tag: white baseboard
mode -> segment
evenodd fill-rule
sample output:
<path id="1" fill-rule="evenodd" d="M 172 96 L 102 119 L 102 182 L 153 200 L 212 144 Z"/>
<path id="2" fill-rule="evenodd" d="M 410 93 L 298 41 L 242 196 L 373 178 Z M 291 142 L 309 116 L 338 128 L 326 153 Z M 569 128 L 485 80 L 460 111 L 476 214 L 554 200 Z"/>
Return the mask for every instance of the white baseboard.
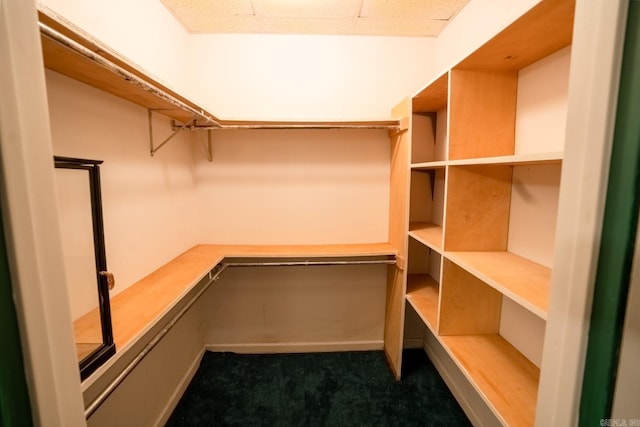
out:
<path id="1" fill-rule="evenodd" d="M 206 344 L 205 349 L 217 352 L 230 352 L 250 354 L 292 353 L 329 352 L 382 350 L 384 344 L 382 340 L 372 340 L 370 341 L 327 342 L 279 343 L 228 343 Z"/>
<path id="2" fill-rule="evenodd" d="M 204 346 L 197 355 L 177 387 L 154 425 L 158 427 L 164 426 L 173 412 L 194 376 L 198 369 L 206 349 Z"/>

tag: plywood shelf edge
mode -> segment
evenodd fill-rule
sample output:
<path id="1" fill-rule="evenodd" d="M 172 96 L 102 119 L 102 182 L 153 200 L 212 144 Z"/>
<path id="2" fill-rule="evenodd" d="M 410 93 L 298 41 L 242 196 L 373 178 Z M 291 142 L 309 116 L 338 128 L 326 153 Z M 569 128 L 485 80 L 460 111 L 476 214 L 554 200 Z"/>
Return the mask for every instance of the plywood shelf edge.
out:
<path id="1" fill-rule="evenodd" d="M 412 163 L 411 165 L 411 169 L 416 170 L 425 170 L 440 169 L 445 168 L 448 163 L 445 159 L 440 161 L 434 161 L 418 163 Z"/>
<path id="2" fill-rule="evenodd" d="M 519 154 L 504 156 L 487 157 L 464 159 L 451 160 L 447 162 L 448 165 L 453 166 L 484 165 L 512 165 L 557 164 L 561 163 L 563 159 L 563 152 L 546 152 L 542 153 L 537 153 Z"/>

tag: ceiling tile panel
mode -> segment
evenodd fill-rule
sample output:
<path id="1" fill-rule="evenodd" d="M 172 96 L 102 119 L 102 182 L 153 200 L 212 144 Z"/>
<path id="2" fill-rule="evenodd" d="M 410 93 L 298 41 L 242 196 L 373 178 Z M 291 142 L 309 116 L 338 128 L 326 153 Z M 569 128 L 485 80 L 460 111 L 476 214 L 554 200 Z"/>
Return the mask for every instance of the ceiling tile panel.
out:
<path id="1" fill-rule="evenodd" d="M 258 32 L 270 33 L 307 34 L 333 34 L 337 35 L 350 34 L 354 32 L 356 19 L 333 19 L 311 18 L 264 18 L 258 17 Z"/>
<path id="2" fill-rule="evenodd" d="M 256 15 L 260 17 L 315 18 L 347 18 L 351 17 L 355 18 L 359 14 L 361 0 L 251 0 Z"/>
<path id="3" fill-rule="evenodd" d="M 261 33 L 306 34 L 357 34 L 389 36 L 437 36 L 452 17 L 456 15 L 470 0 L 160 0 L 182 24 L 189 31 L 195 33 Z"/>
<path id="4" fill-rule="evenodd" d="M 439 20 L 403 19 L 382 19 L 360 18 L 356 22 L 355 33 L 365 35 L 405 36 L 435 37 L 440 33 L 446 24 L 447 21 Z"/>
<path id="5" fill-rule="evenodd" d="M 469 0 L 363 0 L 360 16 L 366 18 L 377 18 L 381 19 L 398 18 L 421 19 L 432 19 L 447 20 L 453 17 Z"/>
<path id="6" fill-rule="evenodd" d="M 181 16 L 185 14 L 193 15 L 198 14 L 204 14 L 212 16 L 254 15 L 254 11 L 250 0 L 162 0 L 161 2 L 176 15 Z"/>
<path id="7" fill-rule="evenodd" d="M 190 33 L 251 33 L 255 32 L 258 25 L 257 17 L 250 15 L 242 15 L 232 16 L 214 17 L 202 14 L 191 16 L 188 25 Z"/>

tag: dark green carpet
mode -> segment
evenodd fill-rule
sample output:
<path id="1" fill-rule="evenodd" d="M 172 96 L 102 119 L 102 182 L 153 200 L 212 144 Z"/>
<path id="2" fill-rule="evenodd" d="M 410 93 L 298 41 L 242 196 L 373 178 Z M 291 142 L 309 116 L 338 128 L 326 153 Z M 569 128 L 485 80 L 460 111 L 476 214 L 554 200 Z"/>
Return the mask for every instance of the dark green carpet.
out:
<path id="1" fill-rule="evenodd" d="M 378 351 L 271 355 L 253 355 L 206 352 L 197 372 L 168 422 L 168 426 L 432 426 L 468 426 L 470 423 L 429 360 L 423 350 L 409 350 L 404 355 L 404 378 L 399 383 L 393 380 L 383 353 Z"/>

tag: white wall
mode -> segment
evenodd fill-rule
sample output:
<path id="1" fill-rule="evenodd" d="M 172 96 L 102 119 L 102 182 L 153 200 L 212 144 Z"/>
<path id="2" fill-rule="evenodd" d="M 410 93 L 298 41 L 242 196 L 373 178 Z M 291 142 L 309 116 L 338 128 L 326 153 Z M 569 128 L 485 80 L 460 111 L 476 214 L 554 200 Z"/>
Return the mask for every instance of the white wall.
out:
<path id="1" fill-rule="evenodd" d="M 53 72 L 47 71 L 47 88 L 50 110 L 54 155 L 104 160 L 101 171 L 103 209 L 107 262 L 116 279 L 116 288 L 111 292 L 113 296 L 194 245 L 198 243 L 193 156 L 201 153 L 195 153 L 193 133 L 181 133 L 151 157 L 149 153 L 149 143 L 147 113 L 145 109 Z M 170 134 L 169 120 L 159 115 L 154 115 L 154 131 L 157 144 Z"/>
<path id="2" fill-rule="evenodd" d="M 385 131 L 319 131 L 309 130 L 287 131 L 258 130 L 254 131 L 223 131 L 214 133 L 213 162 L 209 162 L 202 156 L 196 157 L 196 178 L 198 190 L 200 237 L 202 243 L 273 244 L 310 244 L 388 242 L 389 164 L 389 140 Z"/>
<path id="3" fill-rule="evenodd" d="M 255 267 L 229 268 L 204 296 L 205 344 L 217 350 L 244 352 L 284 352 L 364 350 L 382 349 L 385 311 L 386 265 L 366 265 L 360 266 L 270 267 Z"/>
<path id="4" fill-rule="evenodd" d="M 193 64 L 203 101 L 210 111 L 223 119 L 294 120 L 347 120 L 388 119 L 393 106 L 409 94 L 415 92 L 424 84 L 425 76 L 430 75 L 434 56 L 435 40 L 430 38 L 334 36 L 262 35 L 192 35 L 189 42 L 192 49 Z"/>

